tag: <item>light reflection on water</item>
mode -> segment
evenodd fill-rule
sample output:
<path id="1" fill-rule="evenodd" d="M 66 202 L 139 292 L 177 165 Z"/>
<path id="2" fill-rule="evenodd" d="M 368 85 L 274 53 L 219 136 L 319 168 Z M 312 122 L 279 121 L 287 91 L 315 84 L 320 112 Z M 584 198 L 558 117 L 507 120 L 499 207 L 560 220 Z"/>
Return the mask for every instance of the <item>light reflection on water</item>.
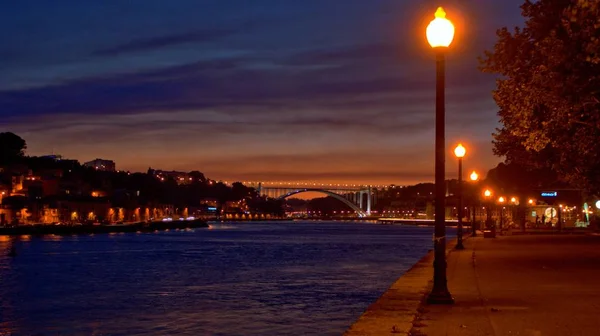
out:
<path id="1" fill-rule="evenodd" d="M 432 229 L 358 223 L 308 222 L 213 224 L 210 230 L 202 229 L 138 234 L 53 237 L 0 238 L 0 334 L 86 335 L 97 334 L 124 335 L 160 335 L 164 334 L 209 335 L 339 335 L 386 289 L 407 269 L 426 253 L 431 246 Z M 16 246 L 17 257 L 8 256 L 11 246 Z"/>

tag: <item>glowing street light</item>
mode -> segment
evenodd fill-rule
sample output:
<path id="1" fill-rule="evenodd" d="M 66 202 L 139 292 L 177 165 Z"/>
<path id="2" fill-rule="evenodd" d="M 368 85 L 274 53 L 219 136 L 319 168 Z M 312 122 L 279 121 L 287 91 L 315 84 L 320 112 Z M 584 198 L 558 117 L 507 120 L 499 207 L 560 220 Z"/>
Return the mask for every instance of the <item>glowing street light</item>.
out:
<path id="1" fill-rule="evenodd" d="M 432 48 L 445 48 L 449 47 L 453 40 L 454 36 L 455 30 L 454 26 L 450 20 L 446 19 L 446 13 L 441 6 L 435 11 L 435 19 L 431 21 L 426 30 L 427 39 L 429 43 Z"/>
<path id="2" fill-rule="evenodd" d="M 473 203 L 472 208 L 472 214 L 471 231 L 471 235 L 472 237 L 476 237 L 477 233 L 476 222 L 476 212 L 475 203 Z M 479 176 L 476 171 L 473 171 L 469 176 L 471 181 L 474 182 L 478 181 L 479 177 Z"/>
<path id="3" fill-rule="evenodd" d="M 493 194 L 491 190 L 490 189 L 486 189 L 483 194 L 486 200 L 486 219 L 485 228 L 490 230 L 490 226 L 492 226 L 491 228 L 492 236 L 496 237 L 495 236 L 495 225 L 492 225 L 492 212 L 491 214 L 492 207 L 492 203 L 491 198 Z M 484 236 L 485 238 L 485 234 L 484 232 Z"/>
<path id="4" fill-rule="evenodd" d="M 462 219 L 463 215 L 462 196 L 462 160 L 466 153 L 466 149 L 460 142 L 454 150 L 455 155 L 458 159 L 458 209 L 457 213 L 458 217 L 457 234 L 457 244 L 455 248 L 460 250 L 464 249 L 462 233 L 463 229 Z"/>
<path id="5" fill-rule="evenodd" d="M 459 143 L 455 149 L 454 150 L 455 156 L 460 159 L 461 159 L 465 156 L 466 152 L 466 151 L 465 147 L 461 144 Z"/>
<path id="6" fill-rule="evenodd" d="M 434 264 L 433 287 L 427 299 L 427 303 L 438 304 L 453 304 L 454 300 L 448 290 L 446 271 L 447 266 L 446 257 L 445 196 L 445 53 L 454 38 L 454 26 L 446 17 L 445 11 L 440 7 L 435 13 L 435 19 L 431 21 L 426 30 L 426 36 L 430 46 L 434 49 L 436 56 L 436 106 L 435 129 L 435 219 L 434 242 Z"/>

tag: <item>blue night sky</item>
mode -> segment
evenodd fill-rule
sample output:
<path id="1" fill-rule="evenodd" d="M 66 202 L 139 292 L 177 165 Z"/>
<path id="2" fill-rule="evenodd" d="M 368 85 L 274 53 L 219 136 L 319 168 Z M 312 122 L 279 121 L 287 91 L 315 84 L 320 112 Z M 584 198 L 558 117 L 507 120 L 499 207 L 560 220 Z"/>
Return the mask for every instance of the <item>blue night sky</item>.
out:
<path id="1" fill-rule="evenodd" d="M 521 24 L 520 0 L 469 0 L 444 2 L 424 0 L 112 0 L 92 1 L 70 0 L 23 0 L 5 2 L 0 13 L 0 28 L 3 32 L 0 45 L 0 129 L 15 132 L 28 142 L 28 155 L 58 154 L 85 162 L 97 157 L 116 160 L 118 170 L 144 171 L 148 168 L 201 171 L 211 178 L 229 180 L 312 181 L 358 183 L 408 183 L 433 180 L 434 60 L 423 33 L 437 6 L 442 4 L 457 27 L 457 36 L 448 56 L 447 89 L 447 111 L 448 177 L 457 173 L 450 149 L 460 140 L 468 147 L 465 169 L 487 171 L 500 161 L 491 153 L 491 134 L 497 126 L 496 107 L 491 97 L 495 79 L 478 72 L 476 57 L 494 44 L 496 28 Z"/>

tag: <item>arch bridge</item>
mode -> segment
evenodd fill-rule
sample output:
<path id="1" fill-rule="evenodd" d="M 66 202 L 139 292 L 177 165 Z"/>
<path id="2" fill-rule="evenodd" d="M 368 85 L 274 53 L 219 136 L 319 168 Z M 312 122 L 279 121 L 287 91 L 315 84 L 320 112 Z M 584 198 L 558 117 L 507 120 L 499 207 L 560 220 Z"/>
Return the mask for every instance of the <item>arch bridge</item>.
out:
<path id="1" fill-rule="evenodd" d="M 318 192 L 334 198 L 342 202 L 351 208 L 360 217 L 370 216 L 371 212 L 371 207 L 374 203 L 376 199 L 374 194 L 377 189 L 370 185 L 327 184 L 304 183 L 299 185 L 284 183 L 279 184 L 258 182 L 259 183 L 243 183 L 248 186 L 254 187 L 261 196 L 284 199 L 300 193 L 309 192 Z"/>

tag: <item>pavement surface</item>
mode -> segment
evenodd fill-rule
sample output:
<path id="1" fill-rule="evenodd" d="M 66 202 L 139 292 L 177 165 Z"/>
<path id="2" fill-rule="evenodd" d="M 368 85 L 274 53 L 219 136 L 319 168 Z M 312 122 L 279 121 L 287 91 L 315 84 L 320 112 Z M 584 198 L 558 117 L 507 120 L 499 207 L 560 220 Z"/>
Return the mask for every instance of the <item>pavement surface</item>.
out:
<path id="1" fill-rule="evenodd" d="M 471 238 L 465 241 L 465 250 L 452 252 L 448 256 L 448 287 L 455 299 L 455 305 L 421 305 L 408 335 L 475 335 L 531 335 L 535 336 L 558 335 L 600 335 L 600 236 L 586 235 L 527 235 L 523 236 L 501 236 L 493 239 Z"/>

